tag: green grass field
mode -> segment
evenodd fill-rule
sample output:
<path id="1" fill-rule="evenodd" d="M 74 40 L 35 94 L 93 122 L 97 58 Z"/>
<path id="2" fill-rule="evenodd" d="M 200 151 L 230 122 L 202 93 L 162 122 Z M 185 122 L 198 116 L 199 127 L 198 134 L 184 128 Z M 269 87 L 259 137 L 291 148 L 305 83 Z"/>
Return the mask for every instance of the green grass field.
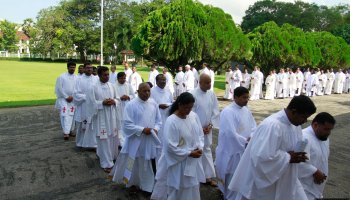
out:
<path id="1" fill-rule="evenodd" d="M 34 106 L 39 105 L 49 105 L 54 104 L 55 100 L 54 88 L 56 79 L 62 73 L 66 72 L 66 63 L 34 62 L 10 61 L 0 60 L 0 82 L 1 80 L 0 89 L 0 108 L 9 107 Z M 222 95 L 225 87 L 224 80 L 225 79 L 223 75 L 215 77 L 215 91 L 217 95 Z M 144 80 L 148 80 L 148 73 L 149 69 L 145 67 L 140 67 L 138 70 Z M 117 66 L 117 70 L 118 72 L 123 70 L 122 66 Z"/>

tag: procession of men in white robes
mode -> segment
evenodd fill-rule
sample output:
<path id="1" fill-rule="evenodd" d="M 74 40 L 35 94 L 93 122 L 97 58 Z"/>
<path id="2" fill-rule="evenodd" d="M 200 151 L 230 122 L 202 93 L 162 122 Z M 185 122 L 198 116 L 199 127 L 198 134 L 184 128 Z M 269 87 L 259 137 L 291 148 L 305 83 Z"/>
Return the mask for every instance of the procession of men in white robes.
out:
<path id="1" fill-rule="evenodd" d="M 257 128 L 253 115 L 247 107 L 249 96 L 249 89 L 238 85 L 233 92 L 233 102 L 220 113 L 217 96 L 210 90 L 212 86 L 210 74 L 200 74 L 198 87 L 194 88 L 195 80 L 194 76 L 191 81 L 193 88 L 189 94 L 194 98 L 193 105 L 186 116 L 186 122 L 170 116 L 169 109 L 174 103 L 173 95 L 167 86 L 167 70 L 155 77 L 156 82 L 151 89 L 148 83 L 139 83 L 136 92 L 126 80 L 126 75 L 123 71 L 117 74 L 116 84 L 109 83 L 109 68 L 102 66 L 97 67 L 98 77 L 91 75 L 92 71 L 91 63 L 84 63 L 84 74 L 77 79 L 74 74 L 75 65 L 67 63 L 68 72 L 60 76 L 56 81 L 57 107 L 61 111 L 72 101 L 76 107 L 69 116 L 76 118 L 77 147 L 95 148 L 101 166 L 110 176 L 113 181 L 124 184 L 128 187 L 135 186 L 145 192 L 152 193 L 155 185 L 158 189 L 153 199 L 200 199 L 199 190 L 200 183 L 206 183 L 215 187 L 217 182 L 226 199 L 289 199 L 293 200 L 321 198 L 325 181 L 328 175 L 328 165 L 329 145 L 326 141 L 335 122 L 327 120 L 332 126 L 325 127 L 322 120 L 315 126 L 313 135 L 310 127 L 303 132 L 310 134 L 302 138 L 300 125 L 306 122 L 307 118 L 317 110 L 308 96 L 301 95 L 297 97 L 298 69 L 295 74 L 290 70 L 285 75 L 290 82 L 287 87 L 289 97 L 295 96 L 286 109 L 267 117 Z M 213 127 L 220 129 L 215 163 L 211 151 Z M 319 81 L 323 73 L 320 71 L 309 76 L 305 86 L 314 86 L 313 80 Z M 275 75 L 272 70 L 265 82 L 269 86 L 275 86 Z M 70 134 L 74 126 L 62 124 L 64 135 Z M 253 78 L 262 83 L 260 72 L 258 68 Z M 190 135 L 182 135 L 189 130 L 186 124 L 196 127 Z M 275 95 L 271 91 L 265 94 L 265 99 Z M 261 98 L 259 85 L 257 85 L 257 98 Z M 194 74 L 189 64 L 185 71 Z M 192 159 L 192 150 L 196 152 L 199 153 Z M 330 71 L 326 76 L 327 80 L 332 77 Z M 307 140 L 305 149 L 299 149 Z M 315 151 L 315 144 L 322 149 Z M 181 84 L 186 85 L 186 77 Z M 322 90 L 327 91 L 327 83 Z M 238 82 L 242 84 L 243 76 Z M 305 163 L 307 156 L 309 161 Z M 309 165 L 316 167 L 318 171 Z"/>

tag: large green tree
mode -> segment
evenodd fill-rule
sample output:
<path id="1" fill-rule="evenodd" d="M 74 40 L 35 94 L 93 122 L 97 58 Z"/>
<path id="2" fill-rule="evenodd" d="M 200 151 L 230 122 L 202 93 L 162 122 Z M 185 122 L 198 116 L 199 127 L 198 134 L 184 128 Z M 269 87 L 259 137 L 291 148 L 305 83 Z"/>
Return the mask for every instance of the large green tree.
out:
<path id="1" fill-rule="evenodd" d="M 313 3 L 312 4 L 300 1 L 296 1 L 293 3 L 285 2 L 281 2 L 274 0 L 263 0 L 257 2 L 246 10 L 246 14 L 243 18 L 241 26 L 243 30 L 247 33 L 266 22 L 273 21 L 280 26 L 284 24 L 284 23 L 288 23 L 301 29 L 305 31 L 329 31 L 342 24 L 343 19 L 342 14 L 347 8 L 347 6 L 334 6 L 336 7 L 319 6 Z"/>
<path id="2" fill-rule="evenodd" d="M 18 38 L 16 34 L 16 25 L 6 20 L 2 21 L 0 21 L 0 49 L 1 51 L 4 50 L 11 52 L 12 52 L 16 51 L 17 47 L 16 45 L 18 42 Z"/>
<path id="3" fill-rule="evenodd" d="M 310 68 L 320 67 L 324 68 L 350 65 L 350 46 L 341 37 L 337 37 L 328 32 L 304 32 L 300 29 L 289 24 L 285 24 L 280 27 L 275 22 L 268 22 L 256 28 L 247 35 L 251 41 L 253 55 L 251 63 L 261 65 L 264 72 L 281 67 L 312 67 Z"/>
<path id="4" fill-rule="evenodd" d="M 241 30 L 237 28 L 230 15 L 226 14 L 220 9 L 209 6 L 205 6 L 196 1 L 188 0 L 176 0 L 161 8 L 150 13 L 133 39 L 132 48 L 137 55 L 143 56 L 147 59 L 168 66 L 173 73 L 176 67 L 181 64 L 185 64 L 189 63 L 197 65 L 203 62 L 207 62 L 213 64 L 217 70 L 226 62 L 234 57 L 239 58 L 247 56 L 250 48 L 248 39 L 243 34 Z"/>

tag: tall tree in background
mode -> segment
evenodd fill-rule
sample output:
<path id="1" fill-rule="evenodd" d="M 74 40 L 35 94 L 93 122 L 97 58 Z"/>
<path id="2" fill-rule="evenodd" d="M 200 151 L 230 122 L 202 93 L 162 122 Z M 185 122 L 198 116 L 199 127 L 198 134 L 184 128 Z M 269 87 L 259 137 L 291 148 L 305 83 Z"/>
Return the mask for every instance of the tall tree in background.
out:
<path id="1" fill-rule="evenodd" d="M 243 30 L 247 33 L 266 22 L 273 21 L 280 26 L 287 23 L 302 29 L 304 31 L 329 31 L 333 29 L 342 23 L 342 13 L 347 6 L 334 6 L 336 7 L 319 6 L 313 3 L 311 4 L 300 1 L 297 1 L 293 3 L 279 2 L 275 0 L 263 0 L 257 2 L 253 5 L 247 10 L 242 22 L 241 26 Z"/>
<path id="2" fill-rule="evenodd" d="M 16 34 L 16 25 L 6 20 L 2 21 L 0 21 L 0 49 L 1 51 L 4 50 L 11 52 L 15 51 L 17 48 L 16 44 L 17 44 L 19 39 L 18 38 Z"/>
<path id="3" fill-rule="evenodd" d="M 249 47 L 249 42 L 240 30 L 235 26 L 234 22 L 230 16 L 226 14 L 220 9 L 209 6 L 203 6 L 201 3 L 190 0 L 175 0 L 162 8 L 150 13 L 149 17 L 145 19 L 138 33 L 133 39 L 132 48 L 136 54 L 144 57 L 149 60 L 163 64 L 169 67 L 173 73 L 177 66 L 181 64 L 193 63 L 197 64 L 202 62 L 215 63 L 217 69 L 221 67 L 223 63 L 234 57 L 241 57 L 248 55 Z"/>

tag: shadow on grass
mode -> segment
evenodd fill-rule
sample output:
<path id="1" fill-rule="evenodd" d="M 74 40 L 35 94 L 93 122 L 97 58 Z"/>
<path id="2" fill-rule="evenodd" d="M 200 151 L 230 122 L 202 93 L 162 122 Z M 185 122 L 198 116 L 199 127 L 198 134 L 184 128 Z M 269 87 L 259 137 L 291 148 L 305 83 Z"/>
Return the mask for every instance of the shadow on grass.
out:
<path id="1" fill-rule="evenodd" d="M 0 102 L 0 108 L 6 108 L 23 107 L 37 106 L 44 105 L 53 105 L 55 103 L 56 99 L 44 99 L 42 100 L 35 100 L 17 101 L 12 101 Z"/>

